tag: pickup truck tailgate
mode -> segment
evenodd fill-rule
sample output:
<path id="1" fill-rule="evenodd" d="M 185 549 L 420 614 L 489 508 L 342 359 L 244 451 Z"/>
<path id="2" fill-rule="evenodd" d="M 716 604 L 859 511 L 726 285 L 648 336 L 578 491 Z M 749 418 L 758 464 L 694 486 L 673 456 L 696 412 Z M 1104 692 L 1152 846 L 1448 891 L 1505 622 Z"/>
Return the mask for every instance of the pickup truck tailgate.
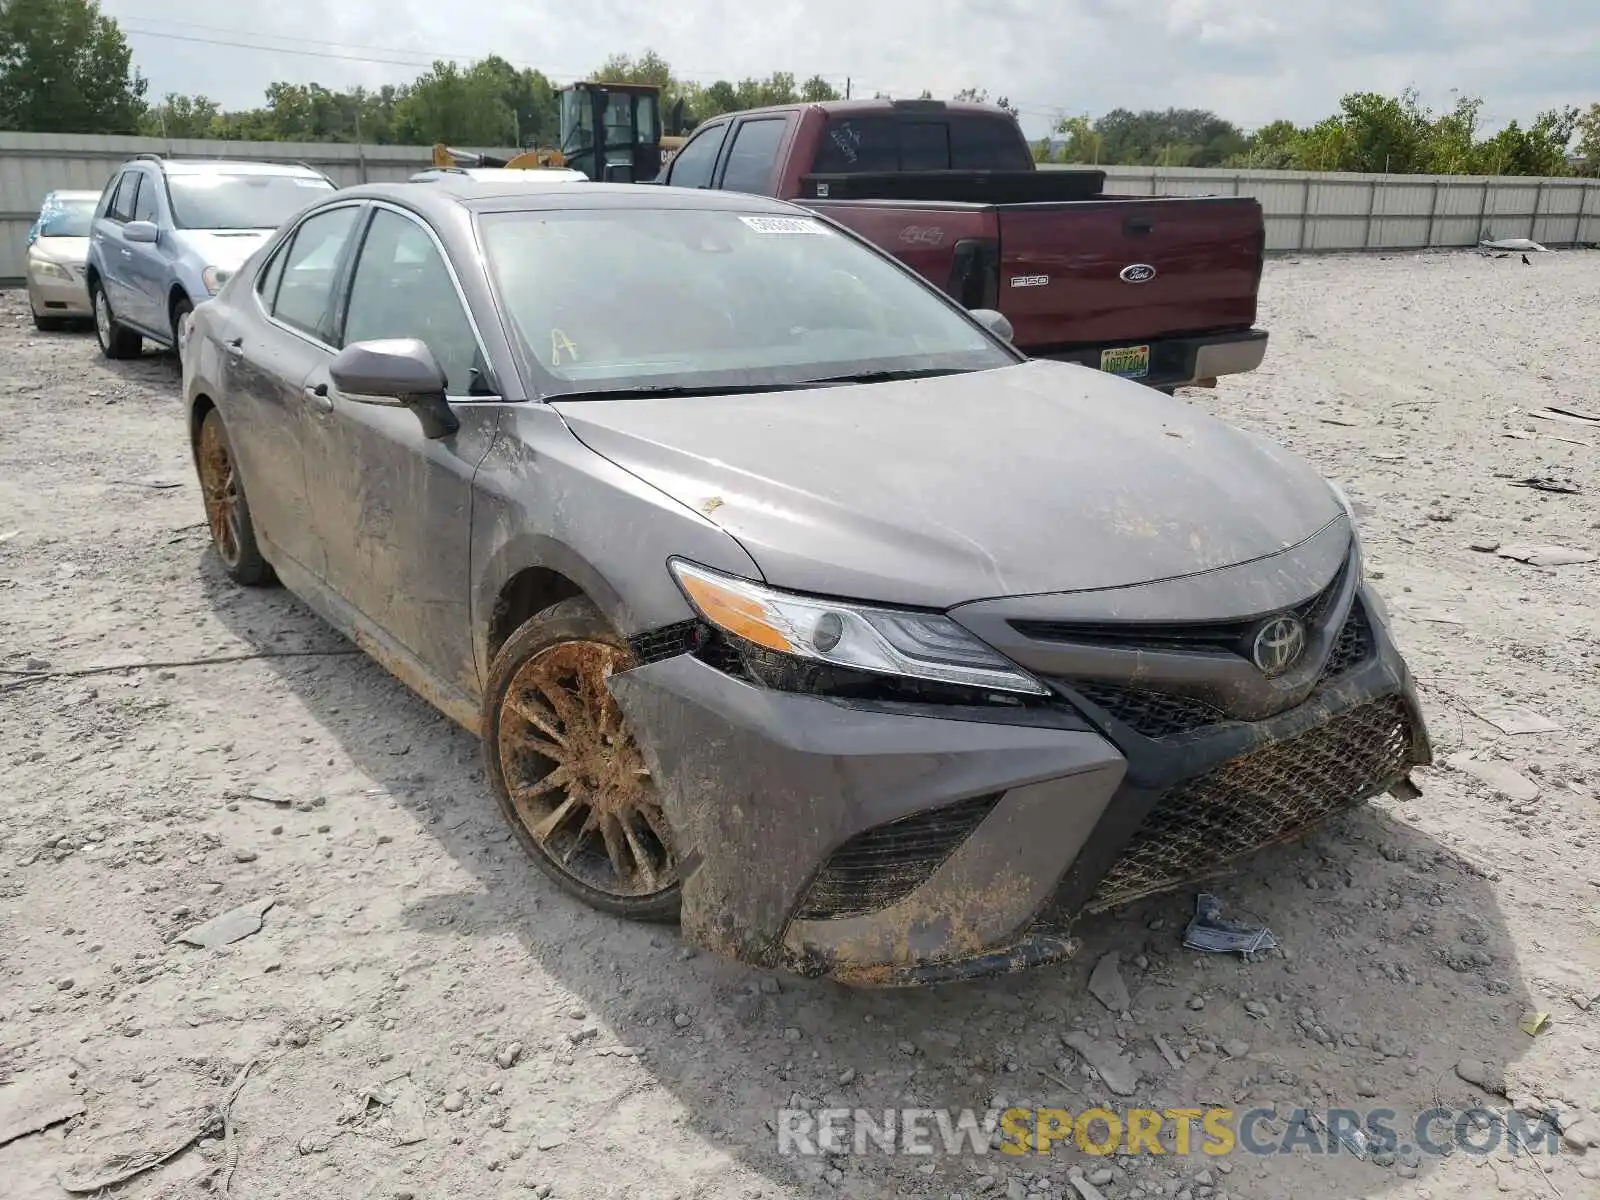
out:
<path id="1" fill-rule="evenodd" d="M 1138 198 L 996 206 L 1000 235 L 999 305 L 1014 327 L 1016 343 L 1033 354 L 1084 343 L 1146 342 L 1168 336 L 1253 326 L 1265 238 L 1261 205 L 1252 198 L 1176 198 Z"/>

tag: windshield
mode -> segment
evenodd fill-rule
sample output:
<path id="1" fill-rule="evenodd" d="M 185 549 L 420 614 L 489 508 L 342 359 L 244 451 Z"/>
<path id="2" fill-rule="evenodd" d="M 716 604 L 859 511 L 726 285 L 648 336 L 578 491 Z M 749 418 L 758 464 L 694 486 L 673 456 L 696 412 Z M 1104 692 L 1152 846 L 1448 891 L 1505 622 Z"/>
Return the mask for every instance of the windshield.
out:
<path id="1" fill-rule="evenodd" d="M 51 197 L 42 208 L 38 221 L 36 237 L 49 237 L 85 238 L 90 236 L 92 218 L 98 198 L 70 199 Z"/>
<path id="2" fill-rule="evenodd" d="M 535 382 L 541 392 L 565 396 L 633 389 L 770 387 L 889 372 L 971 371 L 1011 365 L 1017 360 L 918 279 L 814 218 L 697 210 L 629 210 L 567 210 L 490 214 L 480 220 L 486 256 L 503 304 L 528 357 L 545 378 Z"/>
<path id="3" fill-rule="evenodd" d="M 167 183 L 175 224 L 181 228 L 204 230 L 238 230 L 275 229 L 334 188 L 322 179 L 270 174 L 208 172 L 203 174 L 168 174 Z"/>

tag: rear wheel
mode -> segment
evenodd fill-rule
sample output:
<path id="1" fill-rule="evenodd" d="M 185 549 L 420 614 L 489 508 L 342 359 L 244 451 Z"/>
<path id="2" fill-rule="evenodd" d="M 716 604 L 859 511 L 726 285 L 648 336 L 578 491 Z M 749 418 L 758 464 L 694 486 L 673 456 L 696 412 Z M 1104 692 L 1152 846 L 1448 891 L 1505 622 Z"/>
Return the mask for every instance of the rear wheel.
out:
<path id="1" fill-rule="evenodd" d="M 586 598 L 561 601 L 523 624 L 495 656 L 485 697 L 483 743 L 487 773 L 503 813 L 532 861 L 565 891 L 599 910 L 641 921 L 675 921 L 680 909 L 678 862 L 657 789 L 623 715 L 605 683 L 610 675 L 635 664 L 627 645 Z"/>
<path id="2" fill-rule="evenodd" d="M 213 408 L 204 416 L 196 446 L 197 467 L 207 521 L 214 547 L 225 570 L 235 581 L 247 586 L 270 585 L 274 577 L 271 568 L 259 551 L 243 486 L 238 475 L 231 445 L 219 412 Z"/>
<path id="3" fill-rule="evenodd" d="M 97 337 L 103 356 L 112 359 L 126 359 L 138 357 L 142 349 L 142 336 L 124 328 L 116 321 L 103 288 L 97 282 L 91 285 L 91 298 Z"/>

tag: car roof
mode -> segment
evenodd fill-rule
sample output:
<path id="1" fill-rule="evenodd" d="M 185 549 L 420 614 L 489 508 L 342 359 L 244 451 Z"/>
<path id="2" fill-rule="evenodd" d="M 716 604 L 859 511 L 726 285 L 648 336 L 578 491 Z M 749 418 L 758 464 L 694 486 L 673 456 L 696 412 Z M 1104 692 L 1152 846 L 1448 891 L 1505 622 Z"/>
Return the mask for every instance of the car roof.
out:
<path id="1" fill-rule="evenodd" d="M 488 168 L 466 167 L 429 167 L 412 175 L 411 181 L 432 181 L 447 177 L 460 176 L 480 182 L 531 183 L 573 182 L 588 179 L 582 172 L 568 168 Z"/>
<path id="2" fill-rule="evenodd" d="M 475 212 L 564 209 L 629 208 L 743 212 L 782 215 L 806 211 L 788 203 L 757 195 L 701 189 L 638 184 L 590 183 L 580 188 L 565 180 L 482 181 L 444 171 L 427 189 L 408 183 L 374 183 L 343 189 L 339 199 L 364 198 L 385 200 L 407 206 L 425 215 L 460 206 Z"/>
<path id="3" fill-rule="evenodd" d="M 277 175 L 311 179 L 326 179 L 325 175 L 314 168 L 302 164 L 223 159 L 173 159 L 157 158 L 132 161 L 149 161 L 169 175 L 233 174 L 240 175 Z"/>

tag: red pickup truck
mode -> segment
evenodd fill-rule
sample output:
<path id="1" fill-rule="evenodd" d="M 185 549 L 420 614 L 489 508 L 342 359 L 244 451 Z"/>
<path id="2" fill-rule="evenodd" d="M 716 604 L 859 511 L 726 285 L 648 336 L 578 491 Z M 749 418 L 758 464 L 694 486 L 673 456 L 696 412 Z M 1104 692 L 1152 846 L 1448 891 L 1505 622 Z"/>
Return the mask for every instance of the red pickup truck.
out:
<path id="1" fill-rule="evenodd" d="M 1211 386 L 1220 375 L 1253 370 L 1263 359 L 1268 334 L 1254 327 L 1265 237 L 1262 208 L 1255 199 L 1235 197 L 1129 197 L 1104 194 L 1104 171 L 1039 171 L 1016 119 L 998 106 L 959 103 L 873 100 L 788 105 L 728 114 L 703 123 L 674 156 L 658 181 L 664 185 L 723 189 L 785 198 L 818 211 L 885 249 L 969 308 L 998 309 L 1012 324 L 1014 344 L 1028 355 L 1074 361 L 1168 390 L 1185 385 Z"/>

